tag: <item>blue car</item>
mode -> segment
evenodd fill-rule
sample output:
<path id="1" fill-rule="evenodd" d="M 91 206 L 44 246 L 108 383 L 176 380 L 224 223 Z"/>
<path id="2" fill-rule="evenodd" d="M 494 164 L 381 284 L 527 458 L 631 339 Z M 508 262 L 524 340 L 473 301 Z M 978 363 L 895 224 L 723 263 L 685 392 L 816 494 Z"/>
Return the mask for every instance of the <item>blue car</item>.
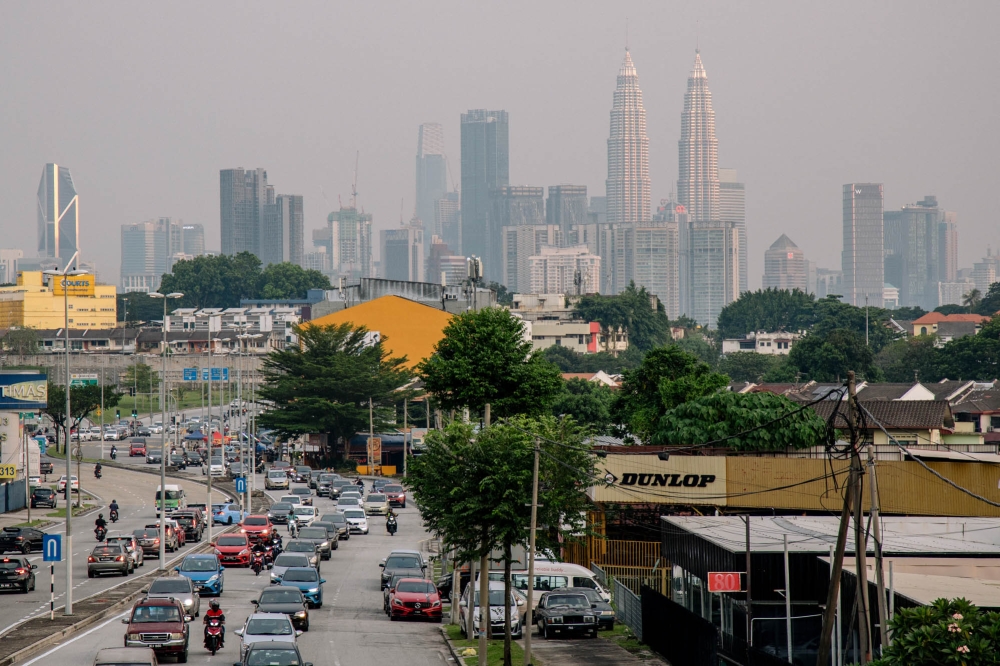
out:
<path id="1" fill-rule="evenodd" d="M 232 525 L 241 522 L 243 517 L 240 511 L 240 506 L 237 502 L 232 504 L 213 504 L 212 508 L 213 516 L 213 522 L 217 524 Z"/>
<path id="2" fill-rule="evenodd" d="M 320 578 L 318 572 L 313 567 L 293 567 L 286 570 L 281 577 L 279 585 L 284 586 L 297 587 L 302 593 L 309 605 L 315 608 L 321 607 L 323 603 L 323 586 L 325 579 Z"/>
<path id="3" fill-rule="evenodd" d="M 189 578 L 192 582 L 194 588 L 201 596 L 210 595 L 220 596 L 223 592 L 224 582 L 224 569 L 215 554 L 193 554 L 185 557 L 180 566 L 174 568 L 180 575 Z"/>

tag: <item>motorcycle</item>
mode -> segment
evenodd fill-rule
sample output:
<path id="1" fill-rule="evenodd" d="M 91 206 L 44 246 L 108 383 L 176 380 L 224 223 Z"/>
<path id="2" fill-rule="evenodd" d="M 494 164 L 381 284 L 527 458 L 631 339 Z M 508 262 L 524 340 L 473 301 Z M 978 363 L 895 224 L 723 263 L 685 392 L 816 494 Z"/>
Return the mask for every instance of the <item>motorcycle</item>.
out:
<path id="1" fill-rule="evenodd" d="M 392 536 L 397 532 L 398 526 L 397 522 L 394 518 L 390 517 L 386 523 L 386 528 L 388 533 Z"/>
<path id="2" fill-rule="evenodd" d="M 263 553 L 258 553 L 254 552 L 251 557 L 251 567 L 255 574 L 255 576 L 258 576 L 265 565 L 264 557 Z"/>
<path id="3" fill-rule="evenodd" d="M 220 648 L 222 640 L 222 623 L 219 618 L 209 617 L 206 622 L 205 637 L 205 648 L 209 650 L 213 657 Z"/>
<path id="4" fill-rule="evenodd" d="M 94 473 L 95 478 L 99 480 L 100 479 L 102 478 L 102 474 L 101 470 L 95 470 Z"/>
<path id="5" fill-rule="evenodd" d="M 107 532 L 106 528 L 100 527 L 96 527 L 95 532 L 96 540 L 99 542 L 103 541 L 105 537 Z"/>
<path id="6" fill-rule="evenodd" d="M 117 450 L 114 448 L 112 448 L 110 453 L 110 457 L 112 461 L 116 460 L 117 456 Z"/>
<path id="7" fill-rule="evenodd" d="M 112 523 L 114 523 L 118 521 L 119 515 L 117 510 L 111 510 L 110 513 L 110 519 Z"/>

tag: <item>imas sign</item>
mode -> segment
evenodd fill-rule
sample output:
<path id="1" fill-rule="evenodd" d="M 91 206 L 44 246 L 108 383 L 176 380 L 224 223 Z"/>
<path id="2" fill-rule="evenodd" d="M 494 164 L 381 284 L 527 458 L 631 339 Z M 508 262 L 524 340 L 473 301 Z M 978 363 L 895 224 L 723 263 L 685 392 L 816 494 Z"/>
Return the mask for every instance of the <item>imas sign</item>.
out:
<path id="1" fill-rule="evenodd" d="M 0 373 L 0 411 L 26 411 L 44 409 L 48 403 L 46 375 L 38 373 Z"/>
<path id="2" fill-rule="evenodd" d="M 727 489 L 725 457 L 673 456 L 667 461 L 659 460 L 656 454 L 610 454 L 607 458 L 599 461 L 598 478 L 603 479 L 603 483 L 592 486 L 588 493 L 593 501 L 612 503 L 725 505 Z"/>

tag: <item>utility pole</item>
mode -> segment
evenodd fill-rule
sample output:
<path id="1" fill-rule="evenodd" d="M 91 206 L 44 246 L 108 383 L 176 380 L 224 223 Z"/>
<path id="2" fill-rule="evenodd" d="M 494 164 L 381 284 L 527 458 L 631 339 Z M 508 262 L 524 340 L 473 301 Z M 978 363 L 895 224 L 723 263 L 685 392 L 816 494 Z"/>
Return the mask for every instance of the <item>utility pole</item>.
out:
<path id="1" fill-rule="evenodd" d="M 534 452 L 531 511 L 529 541 L 527 601 L 526 606 L 527 610 L 524 631 L 524 648 L 525 666 L 532 666 L 531 657 L 531 630 L 533 626 L 533 612 L 532 608 L 533 600 L 535 554 L 537 519 L 539 476 L 539 457 L 540 449 L 538 440 L 536 438 Z"/>
<path id="2" fill-rule="evenodd" d="M 875 573 L 878 598 L 878 610 L 880 645 L 879 655 L 888 645 L 888 614 L 886 604 L 886 595 L 883 564 L 882 544 L 880 520 L 880 509 L 877 485 L 876 466 L 873 444 L 869 443 L 867 447 L 868 460 L 869 484 L 871 499 L 870 517 L 873 529 L 873 536 L 875 555 Z"/>
<path id="3" fill-rule="evenodd" d="M 370 396 L 369 401 L 369 406 L 370 426 L 369 439 L 367 444 L 368 464 L 368 474 L 373 476 L 373 441 L 374 437 L 373 420 L 373 409 L 372 400 Z"/>
<path id="4" fill-rule="evenodd" d="M 404 411 L 403 418 L 404 424 L 403 431 L 404 437 L 403 444 L 404 480 L 407 476 L 408 472 L 408 449 L 407 445 L 408 427 L 408 399 L 404 397 Z"/>
<path id="5" fill-rule="evenodd" d="M 852 425 L 852 440 L 851 463 L 855 479 L 851 489 L 855 496 L 853 507 L 856 575 L 857 591 L 856 596 L 859 644 L 863 653 L 860 662 L 863 666 L 871 661 L 872 648 L 871 641 L 866 556 L 867 542 L 863 518 L 862 493 L 862 486 L 861 482 L 862 468 L 859 449 L 859 441 L 860 411 L 857 404 L 855 376 L 850 371 L 848 381 L 848 389 L 849 399 L 848 410 Z"/>
<path id="6" fill-rule="evenodd" d="M 746 629 L 747 645 L 752 647 L 753 642 L 752 638 L 753 620 L 752 604 L 751 555 L 750 516 L 748 513 L 745 517 L 745 557 L 746 579 Z"/>

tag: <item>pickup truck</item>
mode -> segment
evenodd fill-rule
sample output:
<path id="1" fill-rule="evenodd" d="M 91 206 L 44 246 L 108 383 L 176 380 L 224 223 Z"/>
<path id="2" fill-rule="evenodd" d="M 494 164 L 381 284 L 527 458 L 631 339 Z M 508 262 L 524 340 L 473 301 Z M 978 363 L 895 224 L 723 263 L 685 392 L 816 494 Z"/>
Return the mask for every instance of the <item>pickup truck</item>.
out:
<path id="1" fill-rule="evenodd" d="M 43 475 L 52 474 L 54 471 L 54 466 L 52 462 L 44 460 L 40 462 L 39 472 Z"/>

